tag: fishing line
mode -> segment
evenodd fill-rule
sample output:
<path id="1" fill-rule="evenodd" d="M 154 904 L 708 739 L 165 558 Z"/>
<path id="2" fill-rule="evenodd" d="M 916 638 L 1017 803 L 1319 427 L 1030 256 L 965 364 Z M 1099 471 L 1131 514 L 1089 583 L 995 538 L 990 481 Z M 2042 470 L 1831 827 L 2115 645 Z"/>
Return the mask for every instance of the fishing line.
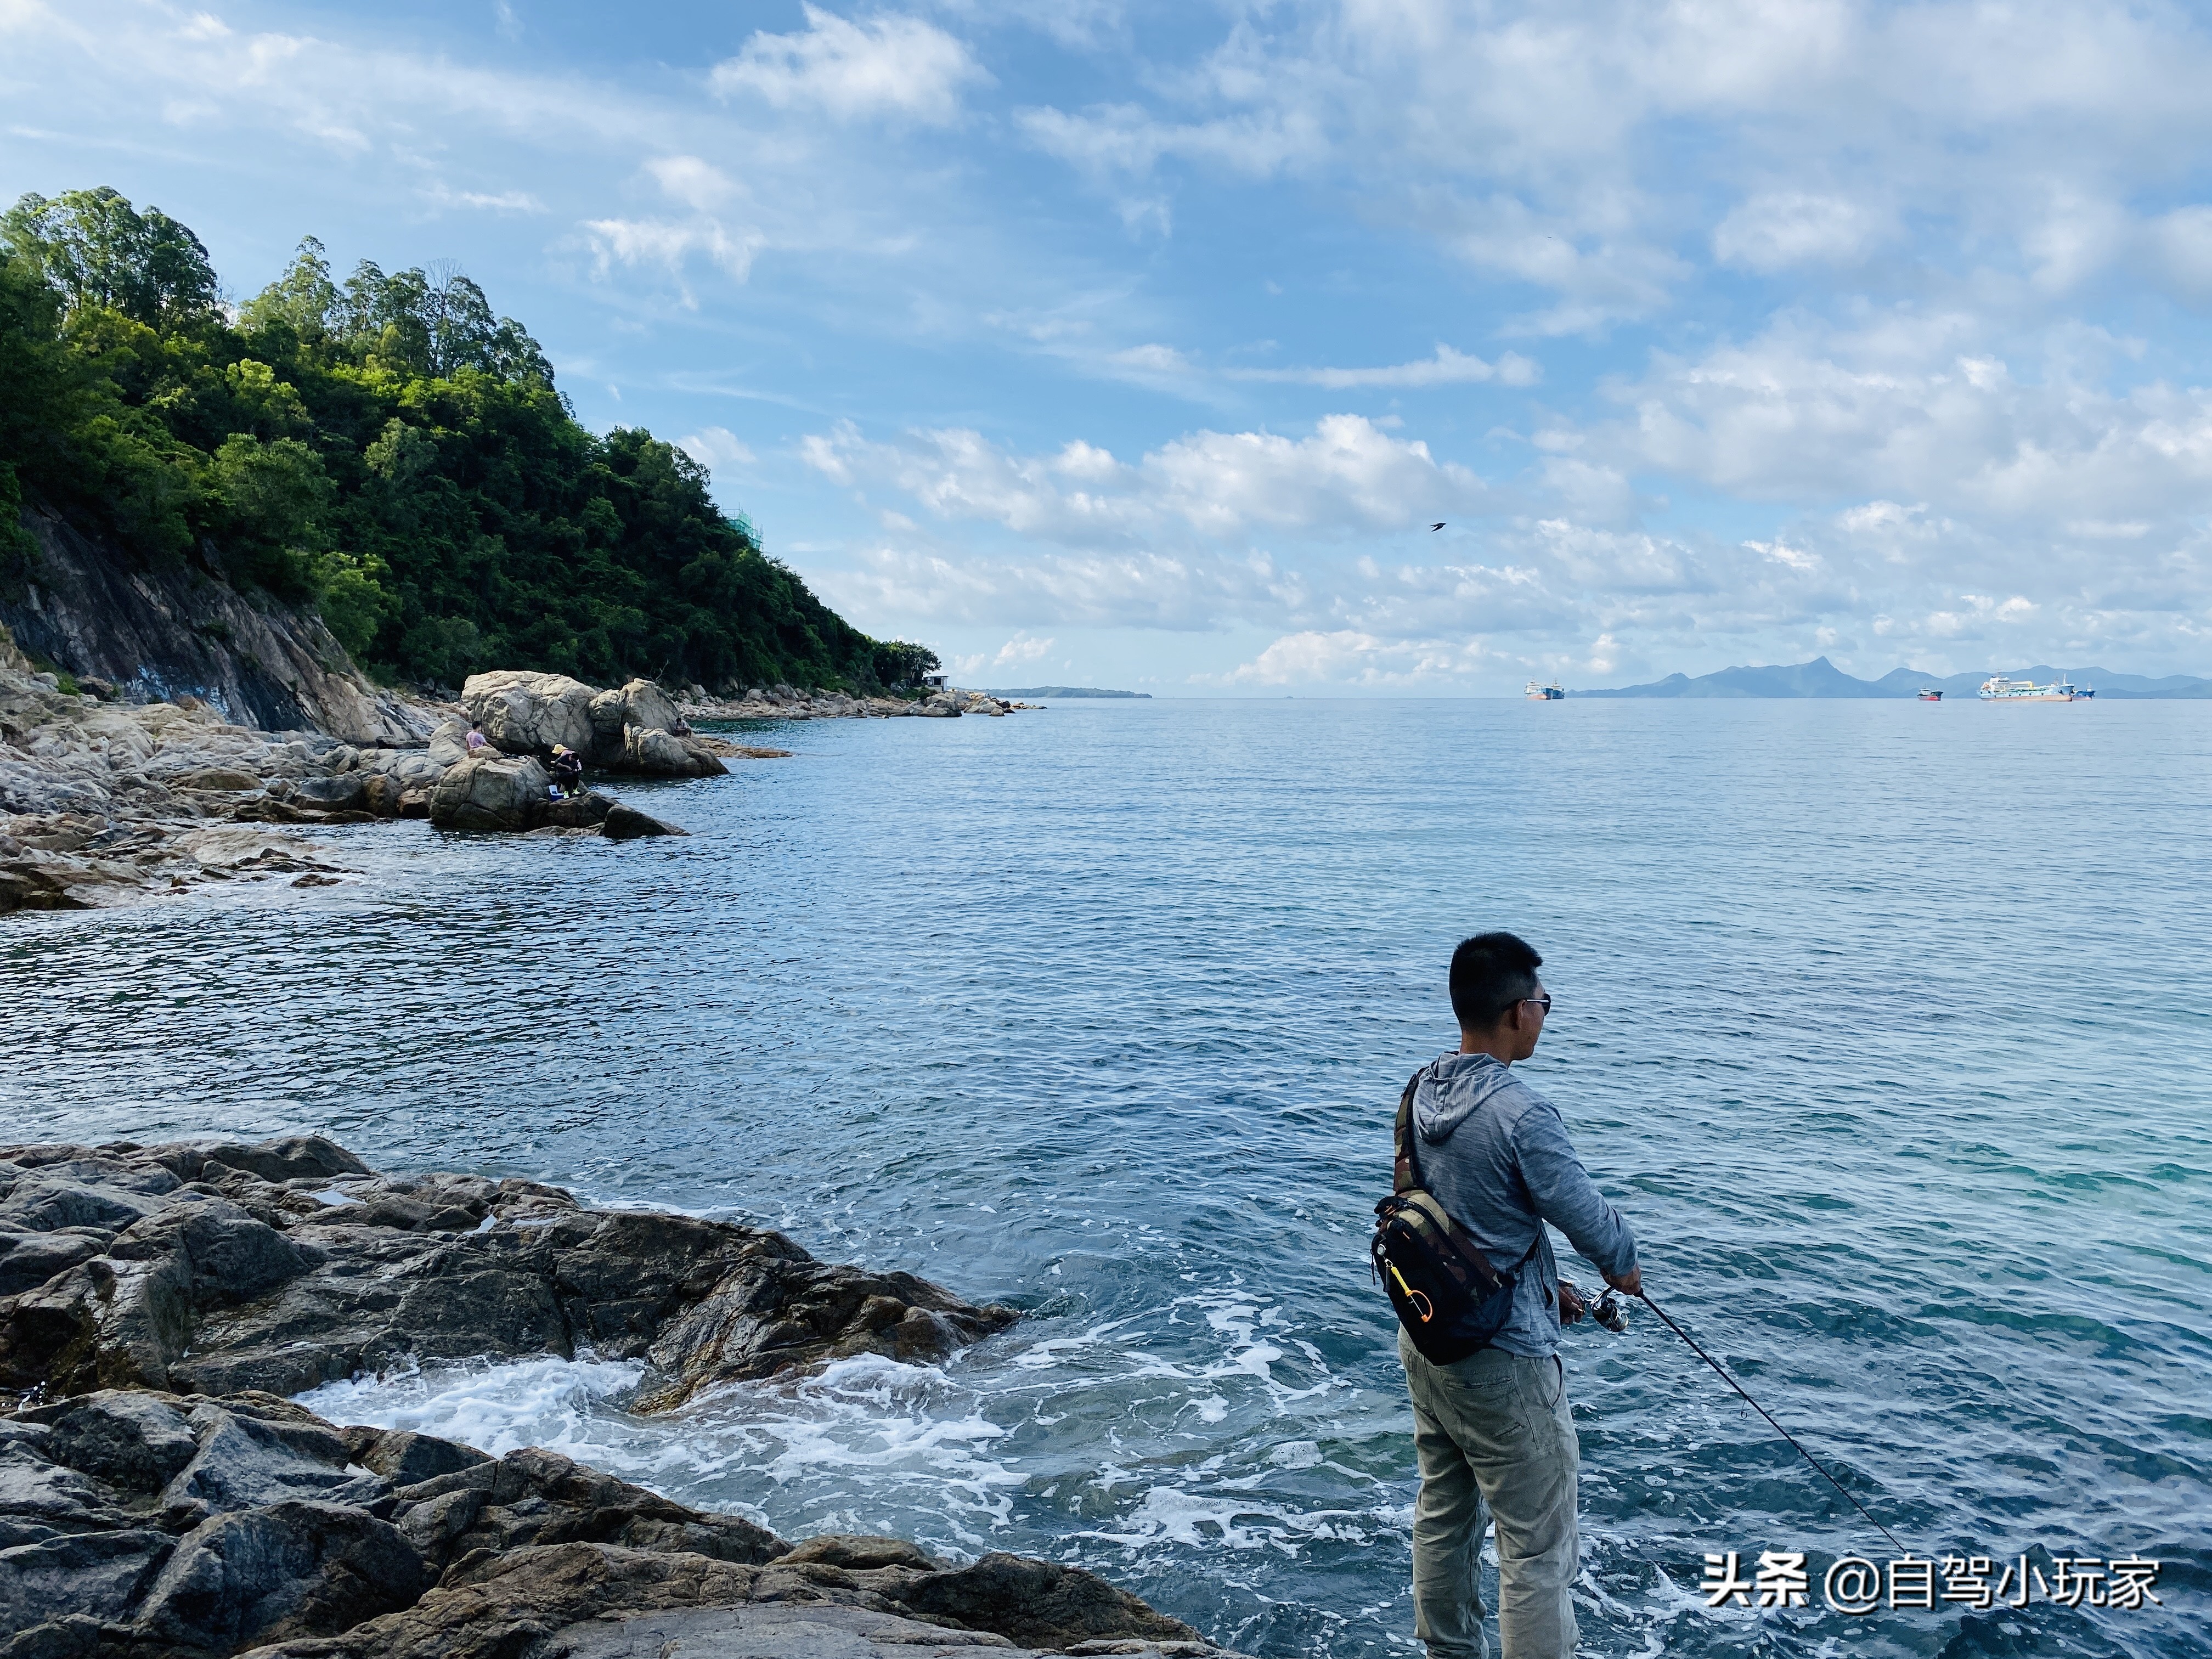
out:
<path id="1" fill-rule="evenodd" d="M 1732 1376 L 1644 1291 L 1638 1294 L 1674 1333 L 1678 1336 L 1773 1428 L 1796 1450 L 1904 1556 L 1910 1557 L 1912 1553 L 1821 1464 L 1734 1379 Z"/>

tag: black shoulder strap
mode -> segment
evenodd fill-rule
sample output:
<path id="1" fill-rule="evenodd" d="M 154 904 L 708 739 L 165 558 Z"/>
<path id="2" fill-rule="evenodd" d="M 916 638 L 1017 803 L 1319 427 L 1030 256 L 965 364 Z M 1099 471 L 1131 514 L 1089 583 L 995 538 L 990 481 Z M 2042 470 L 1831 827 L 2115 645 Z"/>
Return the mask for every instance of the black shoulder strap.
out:
<path id="1" fill-rule="evenodd" d="M 1395 1126 L 1394 1192 L 1401 1194 L 1417 1189 L 1420 1184 L 1415 1151 L 1415 1137 L 1413 1122 L 1413 1104 L 1419 1081 L 1428 1069 L 1425 1065 L 1416 1071 L 1403 1090 Z"/>

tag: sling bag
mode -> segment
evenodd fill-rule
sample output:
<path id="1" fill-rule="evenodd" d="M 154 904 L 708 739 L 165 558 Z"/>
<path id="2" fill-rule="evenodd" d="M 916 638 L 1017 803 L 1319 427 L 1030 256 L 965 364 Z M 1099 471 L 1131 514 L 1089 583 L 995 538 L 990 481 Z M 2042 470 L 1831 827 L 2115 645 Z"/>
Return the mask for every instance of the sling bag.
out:
<path id="1" fill-rule="evenodd" d="M 1502 1274 L 1421 1183 L 1416 1154 L 1412 1106 L 1425 1066 L 1406 1085 L 1395 1120 L 1394 1193 L 1376 1205 L 1376 1221 L 1370 1248 L 1371 1266 L 1415 1347 L 1433 1364 L 1452 1364 L 1488 1346 L 1510 1317 L 1518 1275 L 1542 1245 L 1543 1226 L 1540 1218 L 1534 1241 L 1515 1267 Z"/>

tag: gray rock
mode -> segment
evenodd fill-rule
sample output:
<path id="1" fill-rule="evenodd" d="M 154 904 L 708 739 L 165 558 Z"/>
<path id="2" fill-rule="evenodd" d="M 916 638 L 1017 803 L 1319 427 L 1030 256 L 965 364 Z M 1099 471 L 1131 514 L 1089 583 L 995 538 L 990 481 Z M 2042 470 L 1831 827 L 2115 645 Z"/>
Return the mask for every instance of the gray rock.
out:
<path id="1" fill-rule="evenodd" d="M 556 1188 L 449 1175 L 380 1179 L 343 1174 L 356 1202 L 333 1206 L 289 1184 L 359 1164 L 331 1143 L 303 1139 L 251 1147 L 197 1142 L 121 1154 L 129 1169 L 191 1177 L 193 1185 L 161 1196 L 128 1195 L 159 1212 L 119 1233 L 107 1249 L 0 1307 L 0 1386 L 76 1393 L 119 1386 L 289 1395 L 368 1369 L 417 1358 L 573 1353 L 583 1343 L 610 1358 L 650 1358 L 647 1407 L 672 1407 L 704 1388 L 867 1352 L 927 1363 L 1012 1322 L 1011 1310 L 973 1305 L 918 1278 L 821 1263 L 781 1234 L 681 1216 L 586 1211 Z M 0 1149 L 0 1158 L 27 1164 L 7 1200 L 55 1187 L 41 1170 L 86 1149 Z"/>
<path id="2" fill-rule="evenodd" d="M 98 1241 L 82 1233 L 0 1233 L 0 1296 L 8 1296 L 41 1286 L 60 1273 L 100 1252 Z"/>
<path id="3" fill-rule="evenodd" d="M 349 1453 L 342 1437 L 302 1410 L 294 1422 L 265 1420 L 210 1402 L 192 1408 L 189 1421 L 197 1443 L 194 1456 L 163 1488 L 161 1496 L 164 1507 L 181 1510 L 197 1504 L 206 1512 L 225 1513 L 302 1498 L 325 1499 L 342 1490 L 371 1501 L 388 1488 L 373 1479 L 364 1484 L 349 1471 Z"/>
<path id="4" fill-rule="evenodd" d="M 354 1450 L 354 1461 L 387 1480 L 395 1487 L 407 1487 L 492 1461 L 484 1453 L 460 1443 L 412 1431 L 396 1431 L 378 1434 L 374 1441 Z"/>
<path id="5" fill-rule="evenodd" d="M 149 1638 L 161 1641 L 229 1653 L 255 1643 L 338 1634 L 369 1619 L 413 1605 L 428 1583 L 422 1563 L 395 1528 L 360 1509 L 319 1502 L 283 1502 L 269 1507 L 213 1517 L 182 1539 L 143 1600 L 137 1622 Z"/>
<path id="6" fill-rule="evenodd" d="M 302 779 L 295 786 L 291 798 L 295 803 L 311 804 L 331 810 L 352 811 L 363 809 L 368 791 L 368 779 L 358 772 L 346 771 L 331 775 Z"/>
<path id="7" fill-rule="evenodd" d="M 630 726 L 623 732 L 615 769 L 650 775 L 704 776 L 726 775 L 727 769 L 708 747 L 693 738 L 676 735 L 665 730 Z"/>
<path id="8" fill-rule="evenodd" d="M 610 840 L 623 840 L 657 836 L 684 835 L 684 831 L 627 805 L 612 802 L 601 823 L 601 834 Z"/>
<path id="9" fill-rule="evenodd" d="M 129 1528 L 62 1536 L 0 1552 L 0 1637 L 9 1637 L 71 1614 L 103 1620 L 123 1619 L 173 1551 L 173 1540 L 155 1530 Z M 6 1650 L 11 1656 L 20 1650 L 12 1644 Z"/>
<path id="10" fill-rule="evenodd" d="M 44 1232 L 64 1227 L 83 1226 L 122 1229 L 158 1212 L 161 1206 L 151 1198 L 106 1184 L 96 1186 L 76 1181 L 53 1178 L 41 1174 L 17 1182 L 5 1200 L 0 1200 L 0 1224 L 30 1231 Z"/>
<path id="11" fill-rule="evenodd" d="M 30 1443 L 18 1442 L 0 1447 L 0 1515 L 16 1523 L 33 1526 L 47 1534 L 70 1534 L 106 1529 L 129 1524 L 100 1484 L 52 1460 Z"/>
<path id="12" fill-rule="evenodd" d="M 545 820 L 550 779 L 546 770 L 534 758 L 462 761 L 447 770 L 429 793 L 429 817 L 441 828 L 475 830 L 515 831 L 535 828 Z"/>
<path id="13" fill-rule="evenodd" d="M 167 1397 L 138 1391 L 105 1390 L 37 1410 L 35 1414 L 51 1425 L 47 1443 L 55 1461 L 127 1493 L 149 1496 L 161 1491 L 198 1455 L 200 1442 Z"/>
<path id="14" fill-rule="evenodd" d="M 556 1638 L 563 1659 L 629 1659 L 635 1655 L 653 1655 L 657 1659 L 908 1659 L 985 1650 L 1005 1659 L 1037 1659 L 1034 1650 L 1022 1649 L 994 1633 L 952 1630 L 881 1612 L 826 1602 L 809 1605 L 773 1604 L 673 1610 L 635 1614 L 571 1626 Z"/>

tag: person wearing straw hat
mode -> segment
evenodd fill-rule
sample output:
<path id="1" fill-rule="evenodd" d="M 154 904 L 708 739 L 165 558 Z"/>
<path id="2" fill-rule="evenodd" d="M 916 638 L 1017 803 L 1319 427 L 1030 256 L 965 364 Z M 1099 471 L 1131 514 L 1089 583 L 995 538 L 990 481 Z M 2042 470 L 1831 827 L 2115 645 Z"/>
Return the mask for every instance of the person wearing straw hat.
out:
<path id="1" fill-rule="evenodd" d="M 553 756 L 550 769 L 552 787 L 560 796 L 566 797 L 580 793 L 583 768 L 580 756 L 564 744 L 553 744 Z"/>

